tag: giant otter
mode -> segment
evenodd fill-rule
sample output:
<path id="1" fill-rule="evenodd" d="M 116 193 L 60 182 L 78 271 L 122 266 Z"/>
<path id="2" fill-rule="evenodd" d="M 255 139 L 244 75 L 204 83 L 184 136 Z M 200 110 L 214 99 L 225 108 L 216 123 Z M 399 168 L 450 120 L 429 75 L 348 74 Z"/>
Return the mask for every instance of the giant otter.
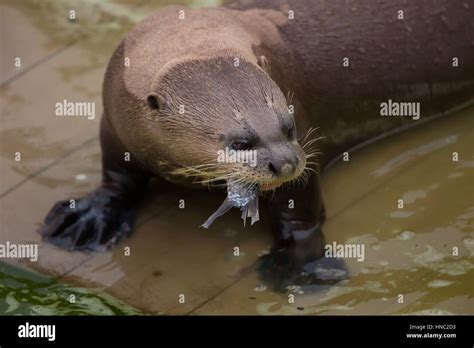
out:
<path id="1" fill-rule="evenodd" d="M 66 249 L 97 250 L 116 243 L 131 234 L 133 228 L 134 208 L 144 195 L 150 176 L 157 176 L 176 183 L 189 183 L 198 178 L 203 182 L 220 182 L 224 179 L 233 178 L 257 186 L 261 191 L 274 190 L 274 194 L 265 196 L 275 241 L 272 251 L 261 259 L 263 279 L 280 279 L 279 274 L 298 273 L 302 265 L 323 255 L 324 239 L 320 228 L 325 216 L 319 178 L 313 162 L 323 166 L 332 158 L 356 144 L 408 123 L 419 122 L 405 117 L 380 117 L 380 104 L 389 100 L 417 102 L 421 103 L 421 119 L 472 98 L 474 75 L 474 2 L 445 0 L 397 1 L 237 1 L 225 7 L 193 10 L 181 7 L 163 8 L 136 25 L 121 42 L 110 60 L 105 76 L 103 88 L 104 113 L 100 130 L 103 159 L 103 181 L 95 191 L 77 200 L 75 209 L 70 209 L 68 201 L 57 202 L 47 216 L 41 231 L 47 240 Z M 254 167 L 240 163 L 217 163 L 217 152 L 225 148 L 257 151 L 258 164 Z M 280 185 L 305 178 L 305 185 Z M 289 209 L 289 199 L 295 201 L 295 209 Z M 321 134 L 326 139 L 316 141 Z"/>

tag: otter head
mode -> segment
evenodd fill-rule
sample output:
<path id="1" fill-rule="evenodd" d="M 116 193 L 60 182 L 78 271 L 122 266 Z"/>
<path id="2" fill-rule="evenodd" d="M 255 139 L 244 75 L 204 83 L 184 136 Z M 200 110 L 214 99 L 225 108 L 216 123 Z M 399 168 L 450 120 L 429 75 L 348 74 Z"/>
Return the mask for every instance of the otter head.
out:
<path id="1" fill-rule="evenodd" d="M 173 64 L 162 70 L 154 82 L 152 90 L 147 97 L 148 111 L 160 129 L 160 147 L 176 165 L 176 169 L 171 173 L 200 178 L 202 182 L 236 181 L 265 190 L 273 189 L 286 182 L 292 181 L 300 177 L 306 166 L 306 154 L 297 139 L 295 120 L 289 111 L 286 99 L 279 87 L 260 66 L 235 57 L 220 57 L 201 60 L 195 59 Z"/>

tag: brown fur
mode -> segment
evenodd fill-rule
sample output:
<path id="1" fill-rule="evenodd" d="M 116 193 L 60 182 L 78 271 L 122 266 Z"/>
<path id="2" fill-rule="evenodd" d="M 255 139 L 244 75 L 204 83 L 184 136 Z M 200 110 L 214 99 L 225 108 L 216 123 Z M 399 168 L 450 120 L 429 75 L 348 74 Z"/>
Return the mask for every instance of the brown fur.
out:
<path id="1" fill-rule="evenodd" d="M 470 33 L 474 32 L 474 6 L 464 7 L 465 1 L 433 1 L 401 2 L 382 0 L 376 2 L 356 1 L 346 4 L 340 1 L 303 1 L 289 2 L 281 1 L 244 1 L 222 8 L 192 10 L 182 7 L 168 7 L 140 22 L 125 38 L 112 58 L 104 82 L 104 99 L 105 115 L 117 135 L 144 165 L 158 171 L 173 169 L 183 164 L 192 165 L 210 162 L 221 144 L 218 140 L 222 129 L 238 125 L 232 114 L 239 110 L 254 119 L 265 102 L 255 91 L 260 87 L 251 84 L 263 84 L 266 91 L 275 91 L 275 95 L 294 93 L 297 110 L 295 116 L 300 135 L 305 133 L 310 126 L 319 127 L 326 138 L 323 161 L 348 147 L 391 128 L 399 127 L 406 120 L 396 119 L 387 122 L 378 117 L 379 103 L 389 98 L 403 100 L 422 100 L 424 116 L 459 102 L 472 91 L 474 51 Z M 187 108 L 186 117 L 172 117 L 162 122 L 154 122 L 155 114 L 146 107 L 145 98 L 154 89 L 175 108 L 182 102 Z M 264 75 L 254 78 L 258 57 L 263 54 L 268 58 L 273 82 Z M 221 69 L 223 60 L 232 61 L 234 57 L 240 57 L 244 67 L 235 76 Z M 263 119 L 269 132 L 275 132 L 272 119 L 268 117 Z M 453 56 L 460 58 L 460 68 L 449 68 Z M 342 68 L 342 57 L 350 57 L 351 68 Z M 405 20 L 397 20 L 397 9 L 404 9 Z M 295 19 L 289 20 L 286 13 L 291 9 L 295 11 Z M 131 67 L 124 67 L 124 57 L 130 58 Z M 185 10 L 185 20 L 179 20 L 179 10 Z M 214 79 L 210 74 L 212 69 L 221 70 Z M 285 107 L 281 101 L 280 109 Z"/>
<path id="2" fill-rule="evenodd" d="M 258 19 L 254 16 L 226 9 L 186 10 L 186 20 L 178 19 L 179 7 L 171 7 L 161 11 L 138 24 L 121 43 L 111 60 L 104 80 L 104 100 L 105 116 L 120 139 L 145 167 L 164 175 L 179 168 L 216 162 L 217 152 L 223 145 L 219 140 L 228 129 L 250 123 L 271 137 L 274 132 L 281 132 L 276 113 L 288 111 L 285 97 L 275 83 L 257 64 L 258 59 L 253 52 L 253 47 L 263 45 L 264 39 L 278 44 L 279 37 L 275 27 L 261 23 L 257 28 L 253 23 Z M 151 93 L 156 93 L 166 105 L 157 113 L 147 107 L 145 99 Z M 298 144 L 294 144 L 301 157 L 299 175 L 305 165 L 304 154 Z M 240 60 L 240 68 L 234 68 L 233 62 L 237 56 Z M 185 105 L 185 115 L 178 114 L 179 105 Z M 244 174 L 247 168 L 234 166 L 234 170 Z M 131 67 L 124 67 L 125 56 L 130 59 Z M 253 178 L 262 177 L 257 173 L 253 173 Z"/>

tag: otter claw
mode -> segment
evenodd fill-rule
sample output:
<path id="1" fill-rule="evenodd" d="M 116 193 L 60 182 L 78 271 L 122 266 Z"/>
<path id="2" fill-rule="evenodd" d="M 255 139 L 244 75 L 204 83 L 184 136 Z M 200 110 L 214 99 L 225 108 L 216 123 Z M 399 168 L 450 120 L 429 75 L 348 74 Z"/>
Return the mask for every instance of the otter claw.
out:
<path id="1" fill-rule="evenodd" d="M 96 192 L 84 198 L 76 200 L 75 207 L 70 205 L 70 201 L 61 201 L 56 203 L 46 217 L 44 223 L 41 227 L 39 232 L 42 234 L 44 239 L 62 248 L 69 250 L 78 250 L 101 251 L 119 242 L 127 237 L 131 234 L 133 217 L 129 209 L 124 208 L 122 201 L 111 195 L 107 195 L 103 192 Z"/>

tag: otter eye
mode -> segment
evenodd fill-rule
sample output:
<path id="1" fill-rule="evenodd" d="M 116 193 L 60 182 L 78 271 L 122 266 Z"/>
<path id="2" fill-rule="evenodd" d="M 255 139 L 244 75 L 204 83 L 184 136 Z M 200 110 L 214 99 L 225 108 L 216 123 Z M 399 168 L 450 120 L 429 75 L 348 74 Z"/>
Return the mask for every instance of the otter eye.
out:
<path id="1" fill-rule="evenodd" d="M 146 100 L 147 106 L 152 109 L 158 111 L 160 108 L 160 104 L 158 100 L 158 96 L 154 93 L 149 95 L 148 96 Z"/>
<path id="2" fill-rule="evenodd" d="M 233 150 L 240 151 L 249 150 L 251 147 L 252 146 L 248 143 L 246 142 L 233 142 L 231 146 Z"/>

